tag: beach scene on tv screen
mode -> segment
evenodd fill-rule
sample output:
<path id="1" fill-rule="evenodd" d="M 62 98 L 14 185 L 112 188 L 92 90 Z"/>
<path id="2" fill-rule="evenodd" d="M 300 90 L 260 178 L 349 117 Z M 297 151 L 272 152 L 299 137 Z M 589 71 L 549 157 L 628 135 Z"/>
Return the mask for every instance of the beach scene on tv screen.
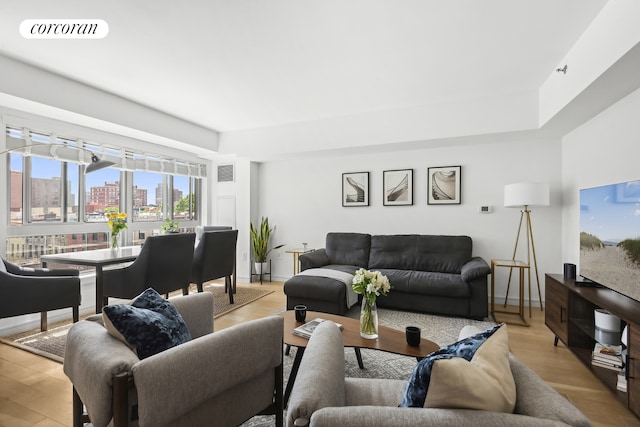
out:
<path id="1" fill-rule="evenodd" d="M 580 190 L 580 275 L 586 278 L 618 291 L 635 299 L 640 299 L 640 180 L 622 183 Z"/>

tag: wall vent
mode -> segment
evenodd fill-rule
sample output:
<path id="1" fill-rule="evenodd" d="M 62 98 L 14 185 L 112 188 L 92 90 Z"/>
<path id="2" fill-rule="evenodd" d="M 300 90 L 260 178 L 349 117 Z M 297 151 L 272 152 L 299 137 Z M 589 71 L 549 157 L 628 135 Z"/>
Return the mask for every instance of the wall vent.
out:
<path id="1" fill-rule="evenodd" d="M 218 177 L 217 181 L 220 183 L 225 182 L 234 182 L 234 164 L 225 164 L 223 165 L 217 165 L 217 177 Z"/>

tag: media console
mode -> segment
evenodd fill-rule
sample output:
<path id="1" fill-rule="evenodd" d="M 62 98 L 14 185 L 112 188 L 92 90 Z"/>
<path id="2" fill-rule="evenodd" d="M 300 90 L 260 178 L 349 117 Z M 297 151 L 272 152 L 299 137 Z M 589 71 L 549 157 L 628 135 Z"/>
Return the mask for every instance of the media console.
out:
<path id="1" fill-rule="evenodd" d="M 640 302 L 605 287 L 590 287 L 576 285 L 575 279 L 566 279 L 560 274 L 545 274 L 545 324 L 555 335 L 554 346 L 559 338 L 617 397 L 620 402 L 631 410 L 636 416 L 640 416 Z M 628 327 L 628 345 L 626 361 L 627 393 L 616 390 L 617 372 L 609 369 L 592 366 L 591 357 L 596 339 L 594 312 L 596 308 L 605 309 L 621 319 Z"/>

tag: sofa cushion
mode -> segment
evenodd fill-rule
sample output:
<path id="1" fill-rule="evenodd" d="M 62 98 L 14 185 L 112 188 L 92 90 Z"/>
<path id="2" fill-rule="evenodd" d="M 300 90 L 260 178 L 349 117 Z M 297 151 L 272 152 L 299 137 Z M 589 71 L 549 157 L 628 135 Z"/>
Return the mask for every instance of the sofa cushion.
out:
<path id="1" fill-rule="evenodd" d="M 461 276 L 457 274 L 434 272 L 412 271 L 410 276 L 409 287 L 409 292 L 415 294 L 449 297 L 450 298 L 469 298 L 471 293 L 470 286 L 462 280 Z"/>
<path id="2" fill-rule="evenodd" d="M 508 339 L 506 325 L 501 324 L 436 351 L 419 363 L 409 380 L 401 406 L 408 407 L 428 407 L 474 409 L 502 412 L 513 412 L 516 400 L 516 391 L 515 384 L 509 365 Z"/>
<path id="3" fill-rule="evenodd" d="M 366 268 L 368 266 L 371 243 L 371 237 L 369 234 L 353 233 L 328 233 L 326 239 L 326 245 L 325 250 L 330 264 L 347 265 Z"/>
<path id="4" fill-rule="evenodd" d="M 383 269 L 414 270 L 416 263 L 416 255 L 417 235 L 375 235 L 371 237 L 371 249 L 369 257 L 369 269 Z"/>
<path id="5" fill-rule="evenodd" d="M 463 281 L 460 275 L 444 273 L 405 270 L 385 269 L 378 270 L 388 278 L 393 289 L 393 293 L 409 293 L 419 295 L 440 296 L 450 298 L 470 298 L 470 288 L 468 284 Z"/>
<path id="6" fill-rule="evenodd" d="M 143 359 L 191 340 L 191 334 L 179 312 L 172 303 L 166 300 L 153 289 L 149 288 L 137 297 L 129 304 L 120 304 L 105 306 L 103 310 L 103 320 L 108 332 L 113 336 L 131 347 L 140 359 Z"/>
<path id="7" fill-rule="evenodd" d="M 417 241 L 414 270 L 447 273 L 460 274 L 462 266 L 472 258 L 472 239 L 468 236 L 447 236 L 425 235 L 418 235 Z"/>

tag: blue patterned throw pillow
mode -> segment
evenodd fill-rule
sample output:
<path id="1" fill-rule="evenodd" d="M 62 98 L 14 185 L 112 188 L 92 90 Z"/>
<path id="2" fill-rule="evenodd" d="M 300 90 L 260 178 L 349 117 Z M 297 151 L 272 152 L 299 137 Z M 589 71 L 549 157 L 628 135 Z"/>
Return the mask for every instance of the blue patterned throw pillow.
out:
<path id="1" fill-rule="evenodd" d="M 191 334 L 182 317 L 174 305 L 160 295 L 153 289 L 149 288 L 133 300 L 131 304 L 121 304 L 105 306 L 103 310 L 103 317 L 105 326 L 111 335 L 130 346 L 141 360 L 148 357 L 191 340 Z"/>
<path id="2" fill-rule="evenodd" d="M 413 372 L 406 387 L 402 402 L 400 407 L 424 407 L 431 380 L 433 370 L 437 361 L 460 358 L 470 362 L 477 351 L 503 324 L 501 324 L 447 346 L 436 351 L 420 361 Z"/>

